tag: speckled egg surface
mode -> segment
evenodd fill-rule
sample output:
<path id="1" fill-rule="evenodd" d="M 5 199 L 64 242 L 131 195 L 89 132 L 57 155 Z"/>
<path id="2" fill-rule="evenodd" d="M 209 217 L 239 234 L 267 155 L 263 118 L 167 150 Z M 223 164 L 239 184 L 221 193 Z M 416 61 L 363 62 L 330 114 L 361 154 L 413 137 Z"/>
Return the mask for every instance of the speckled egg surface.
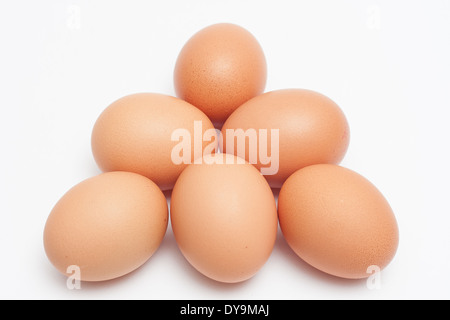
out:
<path id="1" fill-rule="evenodd" d="M 281 189 L 278 200 L 278 208 L 280 227 L 287 242 L 296 254 L 305 261 L 319 270 L 335 276 L 352 279 L 365 278 L 371 276 L 371 270 L 383 270 L 391 261 L 396 253 L 399 240 L 399 233 L 396 218 L 387 200 L 373 184 L 361 175 L 349 169 L 337 165 L 321 164 L 307 167 L 296 172 L 287 180 Z"/>
<path id="2" fill-rule="evenodd" d="M 205 112 L 216 127 L 220 127 L 229 115 L 244 102 L 263 92 L 265 88 L 267 77 L 267 68 L 265 56 L 260 45 L 254 36 L 247 30 L 237 25 L 228 23 L 219 23 L 202 29 L 190 38 L 180 52 L 176 62 L 174 73 L 174 83 L 177 96 L 182 99 L 187 101 Z"/>

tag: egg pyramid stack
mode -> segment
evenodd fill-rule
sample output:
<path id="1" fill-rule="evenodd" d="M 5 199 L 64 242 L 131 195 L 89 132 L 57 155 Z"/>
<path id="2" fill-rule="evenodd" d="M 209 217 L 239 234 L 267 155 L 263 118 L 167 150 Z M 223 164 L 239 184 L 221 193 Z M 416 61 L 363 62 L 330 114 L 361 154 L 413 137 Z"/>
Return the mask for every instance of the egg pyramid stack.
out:
<path id="1" fill-rule="evenodd" d="M 117 278 L 133 271 L 144 264 L 160 246 L 169 224 L 169 202 L 171 226 L 180 251 L 193 267 L 206 276 L 220 282 L 232 283 L 245 281 L 254 276 L 267 261 L 274 248 L 278 226 L 290 247 L 302 259 L 319 270 L 334 276 L 351 279 L 366 278 L 375 270 L 383 270 L 394 257 L 398 244 L 398 226 L 391 207 L 377 188 L 363 176 L 339 165 L 349 148 L 350 132 L 346 117 L 338 105 L 323 94 L 305 89 L 288 89 L 265 92 L 267 73 L 266 59 L 260 44 L 250 32 L 235 24 L 216 24 L 203 29 L 189 39 L 179 54 L 175 67 L 174 82 L 177 97 L 154 93 L 139 93 L 120 98 L 107 107 L 97 120 L 92 132 L 92 151 L 98 166 L 104 173 L 81 182 L 66 193 L 50 212 L 44 231 L 44 247 L 50 261 L 62 274 L 71 275 L 73 268 L 78 268 L 81 281 L 102 281 Z"/>

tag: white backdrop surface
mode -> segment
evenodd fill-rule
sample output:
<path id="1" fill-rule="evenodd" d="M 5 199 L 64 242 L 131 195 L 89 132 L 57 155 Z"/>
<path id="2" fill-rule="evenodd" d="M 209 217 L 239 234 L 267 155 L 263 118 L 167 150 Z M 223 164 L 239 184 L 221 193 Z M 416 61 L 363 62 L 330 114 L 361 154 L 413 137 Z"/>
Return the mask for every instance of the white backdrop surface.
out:
<path id="1" fill-rule="evenodd" d="M 420 1 L 333 0 L 307 1 L 235 1 L 141 1 L 23 0 L 0 2 L 0 220 L 1 273 L 0 298 L 5 299 L 410 299 L 450 299 L 450 208 L 448 199 L 450 194 L 450 128 L 450 0 Z M 44 224 L 53 206 L 68 189 L 84 179 L 100 173 L 90 151 L 90 135 L 94 122 L 103 109 L 117 98 L 136 92 L 156 92 L 174 95 L 172 76 L 176 57 L 186 40 L 201 28 L 219 22 L 236 23 L 252 32 L 262 45 L 268 64 L 267 91 L 286 88 L 303 88 L 315 90 L 327 95 L 339 104 L 347 116 L 351 130 L 350 147 L 342 165 L 357 171 L 373 182 L 388 199 L 396 215 L 400 230 L 400 246 L 395 259 L 381 274 L 381 288 L 370 291 L 365 280 L 351 281 L 330 277 L 308 266 L 291 251 L 280 234 L 270 259 L 255 277 L 243 283 L 231 285 L 217 283 L 202 276 L 189 265 L 178 250 L 170 226 L 159 250 L 142 268 L 122 278 L 98 284 L 82 283 L 82 290 L 68 290 L 66 279 L 55 270 L 46 258 L 42 242 Z"/>

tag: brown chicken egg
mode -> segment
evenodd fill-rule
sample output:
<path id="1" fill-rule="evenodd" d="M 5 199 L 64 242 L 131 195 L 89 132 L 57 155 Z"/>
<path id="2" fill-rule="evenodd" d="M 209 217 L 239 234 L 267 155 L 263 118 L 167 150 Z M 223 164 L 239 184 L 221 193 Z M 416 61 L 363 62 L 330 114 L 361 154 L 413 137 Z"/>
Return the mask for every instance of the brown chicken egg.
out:
<path id="1" fill-rule="evenodd" d="M 161 244 L 168 225 L 168 210 L 166 198 L 156 184 L 145 177 L 134 173 L 124 172 L 108 172 L 88 179 L 78 184 L 68 191 L 56 204 L 48 217 L 44 231 L 44 248 L 50 262 L 63 274 L 71 276 L 73 271 L 77 271 L 81 281 L 103 281 L 120 277 L 133 271 L 145 263 L 155 252 Z"/>
<path id="2" fill-rule="evenodd" d="M 182 253 L 192 266 L 205 276 L 220 282 L 233 283 L 245 281 L 254 276 L 262 267 L 268 259 L 274 246 L 278 224 L 275 200 L 271 188 L 255 167 L 232 155 L 217 154 L 204 157 L 202 163 L 188 166 L 182 173 L 176 183 L 171 196 L 171 224 L 176 241 Z"/>
<path id="3" fill-rule="evenodd" d="M 280 191 L 278 201 L 278 210 L 280 226 L 285 239 L 289 245 L 298 256 L 314 267 L 326 273 L 339 277 L 351 279 L 368 278 L 374 271 L 381 271 L 389 264 L 396 254 L 399 240 L 399 233 L 396 219 L 392 210 L 386 199 L 374 185 L 361 175 L 349 169 L 340 166 L 327 164 L 320 164 L 306 167 L 294 173 L 285 183 Z"/>
<path id="4" fill-rule="evenodd" d="M 174 83 L 177 96 L 182 99 L 187 101 L 202 110 L 211 120 L 216 127 L 220 127 L 229 115 L 244 102 L 263 92 L 265 88 L 267 75 L 267 69 L 265 56 L 259 43 L 251 33 L 238 25 L 226 23 L 221 23 L 205 27 L 189 39 L 182 49 L 177 59 L 174 72 Z"/>
<path id="5" fill-rule="evenodd" d="M 126 171 L 140 174 L 152 180 L 163 190 L 171 189 L 179 175 L 186 166 L 205 153 L 214 153 L 217 145 L 216 132 L 211 122 L 205 114 L 190 104 L 178 98 L 156 93 L 139 93 L 126 96 L 114 102 L 106 108 L 96 121 L 92 134 L 92 152 L 99 167 L 104 171 Z"/>
<path id="6" fill-rule="evenodd" d="M 323 163 L 338 164 L 343 158 L 348 148 L 350 136 L 349 125 L 343 112 L 337 104 L 322 94 L 310 90 L 300 89 L 287 89 L 268 92 L 251 99 L 235 110 L 223 125 L 221 147 L 222 151 L 244 158 L 259 169 L 273 188 L 280 188 L 285 180 L 296 171 L 306 166 Z"/>

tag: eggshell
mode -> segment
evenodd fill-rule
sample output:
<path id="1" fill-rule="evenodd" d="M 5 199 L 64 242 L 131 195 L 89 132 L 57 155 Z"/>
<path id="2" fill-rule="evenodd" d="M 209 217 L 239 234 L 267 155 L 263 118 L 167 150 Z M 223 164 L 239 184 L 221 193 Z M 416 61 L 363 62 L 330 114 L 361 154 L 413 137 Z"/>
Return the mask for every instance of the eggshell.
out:
<path id="1" fill-rule="evenodd" d="M 216 133 L 211 122 L 205 114 L 190 104 L 178 98 L 154 93 L 139 93 L 126 96 L 114 102 L 104 110 L 95 123 L 92 134 L 92 149 L 94 157 L 99 167 L 104 171 L 125 171 L 137 173 L 145 176 L 153 181 L 163 190 L 171 189 L 182 170 L 205 152 L 213 152 L 217 145 Z M 187 161 L 180 162 L 174 161 L 173 152 L 180 143 L 188 146 L 184 149 L 189 153 Z M 183 139 L 181 135 L 173 135 L 180 132 L 188 135 Z M 213 136 L 205 136 L 206 132 L 212 132 Z"/>
<path id="2" fill-rule="evenodd" d="M 336 165 L 322 164 L 307 167 L 298 171 L 288 178 L 279 193 L 278 204 L 279 221 L 282 232 L 288 244 L 299 257 L 319 270 L 338 277 L 351 279 L 368 278 L 374 271 L 381 271 L 390 263 L 396 253 L 399 240 L 399 234 L 397 222 L 389 203 L 376 187 L 364 177 L 353 171 Z"/>
<path id="3" fill-rule="evenodd" d="M 237 25 L 226 23 L 221 23 L 206 27 L 189 39 L 182 49 L 177 59 L 174 72 L 174 80 L 175 90 L 178 97 L 189 102 L 204 111 L 216 126 L 220 128 L 223 123 L 232 112 L 243 103 L 264 91 L 267 77 L 267 68 L 265 56 L 260 45 L 254 36 L 247 30 Z"/>
<path id="4" fill-rule="evenodd" d="M 141 266 L 153 255 L 160 245 L 167 229 L 168 219 L 168 210 L 166 198 L 156 184 L 144 177 L 137 174 L 125 172 L 109 172 L 88 179 L 73 187 L 60 199 L 51 212 L 47 220 L 44 231 L 44 247 L 49 260 L 61 273 L 70 276 L 74 270 L 71 266 L 79 267 L 80 281 L 101 281 L 113 279 L 129 273 Z"/>
<path id="5" fill-rule="evenodd" d="M 339 164 L 345 155 L 349 146 L 350 132 L 347 120 L 342 110 L 334 101 L 320 93 L 303 89 L 286 89 L 265 93 L 254 98 L 240 106 L 227 120 L 222 129 L 223 142 L 221 142 L 221 148 L 224 152 L 240 156 L 256 166 L 265 176 L 271 187 L 280 188 L 285 180 L 296 171 L 307 166 L 320 163 Z M 248 134 L 247 138 L 234 138 L 233 134 L 239 131 Z M 238 146 L 241 139 L 246 139 L 245 148 L 239 151 Z M 226 139 L 230 132 L 232 134 L 230 139 Z M 229 140 L 235 144 L 228 146 Z M 249 137 L 255 136 L 252 143 Z"/>
<path id="6" fill-rule="evenodd" d="M 180 176 L 173 190 L 171 200 L 171 220 L 174 236 L 183 255 L 199 272 L 210 278 L 220 282 L 233 283 L 248 280 L 256 274 L 268 259 L 274 246 L 278 224 L 275 199 L 269 186 L 265 180 L 254 167 L 243 160 L 231 155 L 218 154 L 205 157 L 203 163 L 188 166 Z"/>

